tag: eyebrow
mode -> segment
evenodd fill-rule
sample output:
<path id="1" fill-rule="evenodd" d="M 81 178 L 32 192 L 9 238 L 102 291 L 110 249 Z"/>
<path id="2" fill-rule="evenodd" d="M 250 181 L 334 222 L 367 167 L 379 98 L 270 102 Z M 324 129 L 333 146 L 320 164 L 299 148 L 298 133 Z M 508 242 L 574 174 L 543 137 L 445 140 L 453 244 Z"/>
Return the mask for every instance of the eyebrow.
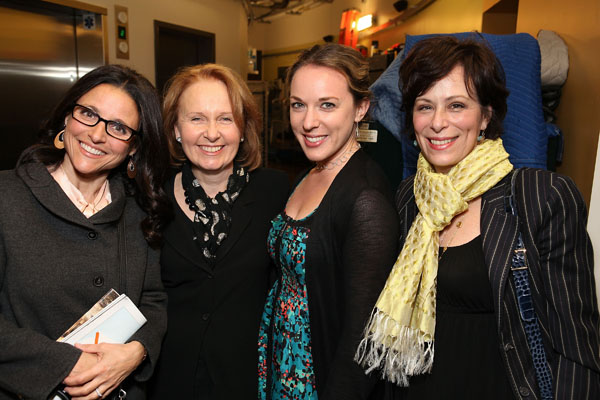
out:
<path id="1" fill-rule="evenodd" d="M 455 95 L 444 99 L 446 101 L 451 101 L 459 99 L 462 99 L 475 100 L 470 97 L 470 96 L 459 95 Z M 416 101 L 420 100 L 427 101 L 431 101 L 426 97 L 422 96 L 418 96 L 416 99 Z"/>
<path id="2" fill-rule="evenodd" d="M 320 101 L 336 100 L 340 101 L 338 100 L 340 99 L 334 96 L 329 96 L 327 97 L 321 97 L 317 100 Z M 290 99 L 298 100 L 300 101 L 304 101 L 300 98 L 292 95 L 291 97 L 290 95 Z"/>
<path id="3" fill-rule="evenodd" d="M 95 112 L 96 113 L 98 113 L 98 110 L 92 105 L 87 105 L 79 103 L 78 103 L 79 105 L 84 107 L 85 108 L 89 109 Z"/>
<path id="4" fill-rule="evenodd" d="M 99 116 L 111 122 L 115 122 L 125 126 L 131 129 L 135 130 L 135 129 L 130 127 L 127 123 L 120 119 L 108 119 L 101 116 L 99 110 L 98 112 L 97 108 L 92 105 L 88 105 L 80 104 L 82 106 L 90 110 L 91 110 Z"/>
<path id="5" fill-rule="evenodd" d="M 197 116 L 201 116 L 207 118 L 211 118 L 205 112 L 201 111 L 190 111 L 186 113 L 182 113 L 181 116 L 186 117 Z M 218 112 L 216 115 L 217 117 L 226 115 L 227 116 L 234 116 L 234 112 L 232 111 L 221 111 L 223 112 Z"/>

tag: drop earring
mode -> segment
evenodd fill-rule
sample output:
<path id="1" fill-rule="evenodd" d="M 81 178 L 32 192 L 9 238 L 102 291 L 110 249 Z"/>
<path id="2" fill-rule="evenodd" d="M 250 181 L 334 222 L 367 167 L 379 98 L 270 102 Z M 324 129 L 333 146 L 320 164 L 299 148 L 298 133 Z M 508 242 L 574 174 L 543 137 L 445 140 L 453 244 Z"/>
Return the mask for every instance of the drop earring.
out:
<path id="1" fill-rule="evenodd" d="M 133 156 L 130 156 L 129 163 L 128 161 L 127 168 L 127 175 L 130 179 L 134 179 L 136 177 L 137 173 L 137 171 L 135 165 L 133 161 Z"/>
<path id="2" fill-rule="evenodd" d="M 480 142 L 485 139 L 485 130 L 481 130 L 479 136 L 477 138 L 477 142 Z"/>
<path id="3" fill-rule="evenodd" d="M 64 149 L 64 135 L 65 129 L 63 129 L 55 136 L 54 143 L 55 148 L 60 149 Z"/>
<path id="4" fill-rule="evenodd" d="M 412 143 L 414 147 L 418 147 L 418 143 L 416 139 L 412 141 L 414 142 Z"/>

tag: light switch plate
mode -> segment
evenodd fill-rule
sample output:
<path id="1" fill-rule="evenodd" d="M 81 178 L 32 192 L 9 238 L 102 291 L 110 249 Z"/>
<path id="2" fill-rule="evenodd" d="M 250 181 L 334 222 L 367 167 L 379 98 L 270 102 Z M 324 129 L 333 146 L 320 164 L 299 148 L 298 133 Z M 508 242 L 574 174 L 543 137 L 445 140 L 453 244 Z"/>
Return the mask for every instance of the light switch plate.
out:
<path id="1" fill-rule="evenodd" d="M 128 26 L 129 22 L 128 8 L 120 5 L 114 5 L 115 13 L 115 23 L 116 57 L 120 59 L 129 59 L 130 50 L 129 39 L 130 31 Z"/>

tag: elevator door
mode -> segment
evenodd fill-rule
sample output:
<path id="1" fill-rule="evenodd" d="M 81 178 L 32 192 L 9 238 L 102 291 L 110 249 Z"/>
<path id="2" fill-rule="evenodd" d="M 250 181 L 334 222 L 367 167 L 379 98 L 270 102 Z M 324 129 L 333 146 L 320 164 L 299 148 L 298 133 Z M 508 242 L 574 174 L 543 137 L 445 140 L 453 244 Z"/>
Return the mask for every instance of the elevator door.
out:
<path id="1" fill-rule="evenodd" d="M 77 79 L 90 70 L 104 63 L 102 23 L 102 19 L 100 15 L 43 2 L 23 0 L 17 1 L 0 0 L 0 132 L 2 143 L 0 147 L 0 169 L 13 169 L 21 152 L 35 141 L 40 125 L 47 118 L 58 101 Z M 84 15 L 87 19 L 84 27 Z"/>

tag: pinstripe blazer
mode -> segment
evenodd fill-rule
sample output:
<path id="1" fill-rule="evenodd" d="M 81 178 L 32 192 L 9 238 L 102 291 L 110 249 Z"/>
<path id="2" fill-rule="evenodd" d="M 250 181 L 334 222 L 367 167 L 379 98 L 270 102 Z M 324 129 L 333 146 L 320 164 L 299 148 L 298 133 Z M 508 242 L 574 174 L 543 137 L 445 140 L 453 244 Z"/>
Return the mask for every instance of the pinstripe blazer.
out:
<path id="1" fill-rule="evenodd" d="M 480 225 L 485 259 L 493 294 L 501 356 L 516 399 L 539 399 L 534 369 L 518 307 L 515 289 L 510 272 L 511 257 L 520 225 L 526 247 L 533 299 L 554 381 L 553 390 L 556 399 L 600 399 L 600 365 L 599 318 L 593 271 L 593 250 L 586 230 L 587 213 L 585 204 L 572 179 L 548 171 L 527 168 L 519 171 L 515 181 L 515 196 L 519 218 L 513 216 L 507 206 L 512 173 L 482 196 Z M 418 211 L 413 194 L 414 176 L 401 183 L 395 196 L 400 219 L 400 247 Z"/>

